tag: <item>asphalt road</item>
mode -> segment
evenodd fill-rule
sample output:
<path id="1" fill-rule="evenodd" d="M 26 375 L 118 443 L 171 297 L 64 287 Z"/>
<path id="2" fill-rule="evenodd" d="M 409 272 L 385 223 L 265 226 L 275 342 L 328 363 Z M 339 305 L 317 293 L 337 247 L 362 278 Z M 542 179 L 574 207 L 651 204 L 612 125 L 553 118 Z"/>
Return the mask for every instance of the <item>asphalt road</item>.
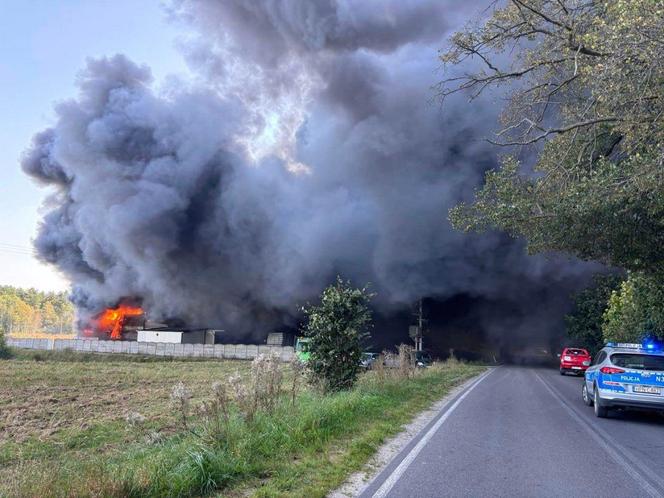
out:
<path id="1" fill-rule="evenodd" d="M 436 417 L 376 478 L 360 496 L 365 497 L 415 498 L 422 497 L 516 497 L 627 497 L 664 496 L 664 417 L 654 413 L 630 412 L 613 414 L 611 419 L 597 419 L 591 408 L 582 403 L 580 377 L 560 376 L 557 370 L 502 366 L 495 369 L 451 400 Z"/>

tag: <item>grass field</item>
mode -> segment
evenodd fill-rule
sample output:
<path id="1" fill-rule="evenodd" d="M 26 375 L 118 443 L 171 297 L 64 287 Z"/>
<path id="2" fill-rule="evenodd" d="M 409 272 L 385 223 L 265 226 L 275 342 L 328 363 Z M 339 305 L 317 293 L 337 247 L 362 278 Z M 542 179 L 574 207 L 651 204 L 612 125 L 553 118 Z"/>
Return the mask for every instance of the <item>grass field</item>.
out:
<path id="1" fill-rule="evenodd" d="M 92 355 L 21 353 L 16 358 L 0 362 L 0 496 L 196 496 L 204 494 L 219 496 L 322 496 L 342 482 L 347 475 L 361 467 L 385 438 L 397 432 L 413 415 L 444 395 L 451 387 L 480 372 L 483 368 L 454 362 L 433 367 L 407 380 L 388 377 L 380 381 L 373 372 L 363 376 L 354 391 L 325 395 L 306 389 L 298 395 L 294 407 L 285 391 L 272 414 L 260 412 L 249 422 L 234 409 L 222 432 L 211 433 L 203 420 L 192 416 L 190 425 L 184 429 L 168 399 L 174 385 L 181 380 L 191 391 L 193 405 L 211 397 L 211 383 L 225 380 L 237 371 L 245 379 L 251 363 L 235 361 L 171 361 L 125 357 L 96 357 Z M 138 412 L 147 417 L 140 435 L 124 421 L 128 412 Z M 144 437 L 147 432 L 160 436 L 149 441 Z"/>

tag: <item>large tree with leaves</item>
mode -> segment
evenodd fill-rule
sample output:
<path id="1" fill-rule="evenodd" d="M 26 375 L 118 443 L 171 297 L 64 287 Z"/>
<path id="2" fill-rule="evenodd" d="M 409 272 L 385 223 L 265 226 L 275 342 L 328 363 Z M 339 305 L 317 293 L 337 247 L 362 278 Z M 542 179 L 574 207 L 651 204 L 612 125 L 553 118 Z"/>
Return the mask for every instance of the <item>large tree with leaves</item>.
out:
<path id="1" fill-rule="evenodd" d="M 450 213 L 454 226 L 466 230 L 500 228 L 515 236 L 524 236 L 531 252 L 558 250 L 650 275 L 661 275 L 664 271 L 664 130 L 664 2 L 660 0 L 511 0 L 494 4 L 492 13 L 486 19 L 452 36 L 451 47 L 440 56 L 447 66 L 475 58 L 475 70 L 440 82 L 441 98 L 463 91 L 473 99 L 491 87 L 504 86 L 509 96 L 500 130 L 492 141 L 499 146 L 509 147 L 500 168 L 487 174 L 486 182 L 473 203 L 459 205 Z M 535 146 L 536 164 L 521 164 L 522 147 Z"/>
<path id="2" fill-rule="evenodd" d="M 620 287 L 622 279 L 620 275 L 597 275 L 591 286 L 574 295 L 574 306 L 571 312 L 565 316 L 565 320 L 568 337 L 573 340 L 572 345 L 588 349 L 593 354 L 603 347 L 605 340 L 603 329 L 604 317 L 611 294 Z"/>
<path id="3" fill-rule="evenodd" d="M 603 316 L 603 331 L 604 339 L 608 341 L 629 342 L 639 342 L 646 338 L 653 338 L 664 339 L 664 286 L 661 279 L 641 273 L 629 274 L 628 279 L 621 284 L 619 289 L 613 291 L 608 301 L 608 306 Z"/>

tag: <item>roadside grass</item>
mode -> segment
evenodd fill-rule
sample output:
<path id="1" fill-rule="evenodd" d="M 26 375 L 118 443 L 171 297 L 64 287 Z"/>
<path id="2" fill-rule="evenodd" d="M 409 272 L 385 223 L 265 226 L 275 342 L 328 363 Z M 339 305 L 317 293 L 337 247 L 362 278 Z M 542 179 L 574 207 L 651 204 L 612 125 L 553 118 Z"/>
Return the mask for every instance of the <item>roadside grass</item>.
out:
<path id="1" fill-rule="evenodd" d="M 209 399 L 211 382 L 225 380 L 238 369 L 246 379 L 250 363 L 231 361 L 186 362 L 168 361 L 149 363 L 118 361 L 89 362 L 59 361 L 51 357 L 49 361 L 19 359 L 0 361 L 0 377 L 10 380 L 0 388 L 0 433 L 24 431 L 20 438 L 0 437 L 0 496 L 191 496 L 322 497 L 341 484 L 349 474 L 360 469 L 385 439 L 399 432 L 413 416 L 447 393 L 453 386 L 483 371 L 484 367 L 456 362 L 441 363 L 403 379 L 397 372 L 365 373 L 354 390 L 325 395 L 308 388 L 297 395 L 294 405 L 285 391 L 271 414 L 259 410 L 250 422 L 233 406 L 221 433 L 200 415 L 193 415 L 187 428 L 182 427 L 169 401 L 169 391 L 180 380 L 192 391 L 192 402 Z M 136 410 L 148 418 L 140 432 L 129 428 L 124 420 L 127 412 Z M 64 405 L 57 414 L 39 407 L 52 405 L 51 397 Z M 44 433 L 40 428 L 54 419 L 64 421 L 51 432 Z"/>

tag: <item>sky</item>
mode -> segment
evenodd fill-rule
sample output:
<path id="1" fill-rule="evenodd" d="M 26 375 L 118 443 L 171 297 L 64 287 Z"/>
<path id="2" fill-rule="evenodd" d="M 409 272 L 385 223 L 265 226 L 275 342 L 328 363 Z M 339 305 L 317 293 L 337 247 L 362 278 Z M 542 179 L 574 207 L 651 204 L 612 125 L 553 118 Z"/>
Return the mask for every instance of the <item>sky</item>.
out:
<path id="1" fill-rule="evenodd" d="M 540 338 L 558 333 L 572 293 L 584 285 L 593 269 L 563 257 L 527 256 L 523 242 L 497 232 L 467 235 L 452 229 L 445 217 L 450 207 L 471 196 L 487 169 L 496 165 L 496 151 L 483 140 L 496 125 L 500 94 L 487 95 L 470 108 L 463 94 L 446 101 L 444 109 L 432 97 L 432 87 L 441 76 L 438 52 L 452 33 L 472 17 L 478 3 L 461 0 L 340 0 L 333 2 L 254 0 L 174 1 L 171 25 L 157 0 L 15 2 L 1 12 L 0 37 L 0 107 L 8 131 L 1 135 L 0 246 L 0 283 L 60 290 L 67 283 L 30 257 L 30 240 L 43 219 L 36 244 L 45 259 L 56 262 L 75 282 L 72 298 L 82 318 L 127 299 L 138 300 L 155 320 L 176 317 L 191 326 L 224 328 L 238 334 L 258 334 L 297 322 L 302 303 L 311 302 L 338 274 L 358 284 L 371 283 L 375 307 L 388 316 L 426 295 L 451 302 L 457 296 L 471 298 L 463 313 L 497 339 L 537 331 Z M 21 175 L 17 159 L 36 133 L 43 130 L 24 164 L 33 177 L 60 190 L 44 217 L 40 210 L 45 194 Z M 448 68 L 450 78 L 474 67 Z M 68 98 L 67 104 L 54 113 L 52 103 Z M 305 165 L 295 174 L 290 165 Z"/>
<path id="2" fill-rule="evenodd" d="M 137 62 L 149 64 L 157 85 L 170 75 L 185 77 L 189 72 L 177 48 L 177 42 L 187 36 L 180 26 L 169 23 L 158 0 L 140 0 L 141 10 L 136 9 L 136 0 L 3 0 L 0 12 L 0 115 L 3 124 L 0 136 L 0 284 L 35 288 L 48 291 L 66 290 L 70 284 L 52 268 L 37 261 L 32 252 L 32 240 L 35 235 L 43 203 L 50 191 L 33 183 L 20 169 L 19 158 L 30 143 L 33 134 L 51 124 L 54 118 L 53 105 L 59 101 L 76 95 L 75 82 L 77 73 L 83 68 L 86 58 L 124 53 Z"/>

